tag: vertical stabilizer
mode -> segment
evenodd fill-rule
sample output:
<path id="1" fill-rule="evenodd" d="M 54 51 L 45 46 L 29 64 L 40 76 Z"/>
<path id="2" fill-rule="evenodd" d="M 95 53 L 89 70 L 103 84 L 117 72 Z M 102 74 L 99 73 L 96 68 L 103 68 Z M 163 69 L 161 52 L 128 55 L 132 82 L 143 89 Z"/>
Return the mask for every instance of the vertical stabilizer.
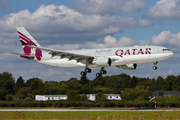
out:
<path id="1" fill-rule="evenodd" d="M 34 54 L 35 55 L 37 60 L 41 60 L 42 55 L 42 51 L 38 49 L 34 49 L 24 45 L 29 45 L 34 46 L 41 47 L 39 43 L 30 35 L 24 27 L 17 27 L 17 31 L 20 39 L 20 41 L 22 44 L 22 45 L 25 55 L 30 55 Z"/>

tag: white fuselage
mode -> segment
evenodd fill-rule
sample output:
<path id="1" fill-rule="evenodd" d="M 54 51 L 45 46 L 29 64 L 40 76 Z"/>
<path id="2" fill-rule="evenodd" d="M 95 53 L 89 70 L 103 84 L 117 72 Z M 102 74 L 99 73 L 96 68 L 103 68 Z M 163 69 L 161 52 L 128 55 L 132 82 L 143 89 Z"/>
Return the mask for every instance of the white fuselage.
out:
<path id="1" fill-rule="evenodd" d="M 130 64 L 149 63 L 161 61 L 169 58 L 173 56 L 174 53 L 168 49 L 164 47 L 158 46 L 135 46 L 131 47 L 127 47 L 111 48 L 94 49 L 80 50 L 66 51 L 76 54 L 81 54 L 94 56 L 95 58 L 98 57 L 105 57 L 110 58 L 112 59 L 112 63 L 111 66 L 119 66 L 129 64 Z M 77 62 L 76 60 L 69 60 L 68 58 L 64 58 L 60 59 L 62 58 L 58 56 L 51 57 L 53 56 L 47 53 L 43 53 L 43 57 L 40 61 L 36 60 L 37 62 L 54 66 L 63 67 L 85 67 L 86 65 L 81 62 Z M 97 67 L 99 67 L 95 64 L 90 64 L 89 66 L 90 68 Z"/>

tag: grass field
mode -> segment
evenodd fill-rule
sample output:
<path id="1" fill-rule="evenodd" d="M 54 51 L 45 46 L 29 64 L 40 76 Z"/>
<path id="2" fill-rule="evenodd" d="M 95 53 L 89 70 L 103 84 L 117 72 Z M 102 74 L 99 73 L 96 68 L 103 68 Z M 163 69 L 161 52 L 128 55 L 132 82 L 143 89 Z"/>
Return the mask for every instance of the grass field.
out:
<path id="1" fill-rule="evenodd" d="M 113 111 L 107 112 L 109 111 L 95 112 L 91 112 L 87 111 L 89 112 L 0 112 L 0 120 L 16 120 L 14 119 L 23 120 L 180 120 L 180 112 L 178 111 L 156 111 L 150 112 L 144 111 L 146 112 L 138 111 Z"/>

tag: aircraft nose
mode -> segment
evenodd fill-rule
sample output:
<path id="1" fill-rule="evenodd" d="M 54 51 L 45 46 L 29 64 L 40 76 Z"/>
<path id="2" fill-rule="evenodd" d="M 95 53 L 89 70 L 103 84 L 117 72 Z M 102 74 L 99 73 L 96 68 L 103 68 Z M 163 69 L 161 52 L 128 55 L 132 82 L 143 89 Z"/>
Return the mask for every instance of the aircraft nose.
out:
<path id="1" fill-rule="evenodd" d="M 170 56 L 171 57 L 175 54 L 171 51 Z"/>

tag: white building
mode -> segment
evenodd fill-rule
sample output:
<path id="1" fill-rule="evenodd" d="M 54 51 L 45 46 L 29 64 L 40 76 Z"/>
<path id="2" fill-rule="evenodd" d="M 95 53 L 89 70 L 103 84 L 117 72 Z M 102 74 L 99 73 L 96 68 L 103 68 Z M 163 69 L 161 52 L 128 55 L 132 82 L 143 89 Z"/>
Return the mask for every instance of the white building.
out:
<path id="1" fill-rule="evenodd" d="M 120 94 L 103 94 L 106 95 L 108 100 L 121 100 L 121 98 Z"/>
<path id="2" fill-rule="evenodd" d="M 107 96 L 107 100 L 121 100 L 121 98 L 120 94 L 103 94 Z M 95 101 L 96 99 L 96 95 L 98 94 L 87 94 L 88 100 Z"/>
<path id="3" fill-rule="evenodd" d="M 67 95 L 36 95 L 35 98 L 35 100 L 40 101 L 53 100 L 67 100 Z"/>
<path id="4" fill-rule="evenodd" d="M 96 97 L 97 94 L 87 94 L 87 99 L 93 101 L 95 101 Z"/>

